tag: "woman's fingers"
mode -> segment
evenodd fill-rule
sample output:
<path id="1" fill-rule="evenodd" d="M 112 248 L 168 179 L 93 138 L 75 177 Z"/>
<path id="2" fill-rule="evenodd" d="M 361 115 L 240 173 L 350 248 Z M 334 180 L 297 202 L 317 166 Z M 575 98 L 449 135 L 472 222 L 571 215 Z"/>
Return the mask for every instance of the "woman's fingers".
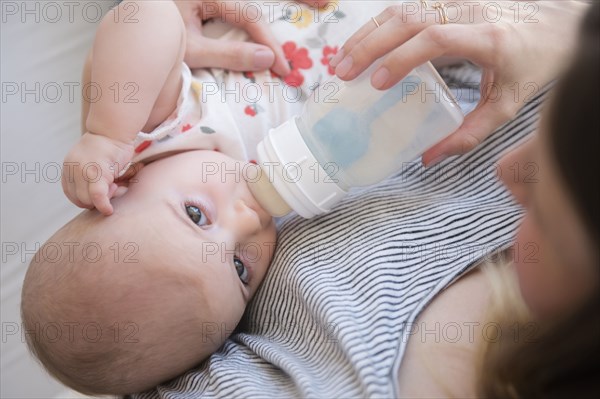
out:
<path id="1" fill-rule="evenodd" d="M 498 49 L 495 44 L 486 33 L 490 31 L 489 25 L 480 25 L 470 26 L 457 24 L 455 25 L 432 25 L 420 32 L 401 46 L 392 51 L 383 60 L 380 66 L 372 75 L 371 82 L 374 87 L 383 90 L 389 88 L 401 80 L 414 68 L 432 59 L 445 55 L 466 58 L 483 67 L 494 67 L 498 59 Z"/>
<path id="2" fill-rule="evenodd" d="M 383 61 L 386 70 L 379 73 L 374 82 L 374 86 L 381 89 L 387 89 L 396 83 L 415 67 L 440 56 L 449 56 L 467 58 L 483 67 L 494 67 L 506 52 L 507 38 L 510 32 L 504 23 L 470 25 L 456 24 L 440 24 L 435 14 L 427 13 L 422 15 L 412 14 L 408 15 L 397 10 L 402 6 L 394 6 L 387 9 L 375 18 L 381 26 L 377 27 L 371 20 L 354 34 L 332 60 L 330 64 L 335 66 L 336 75 L 344 80 L 352 80 L 367 68 L 372 62 L 386 54 L 390 54 Z"/>
<path id="3" fill-rule="evenodd" d="M 187 29 L 187 44 L 185 60 L 190 68 L 215 67 L 240 71 L 258 71 L 271 69 L 280 76 L 286 76 L 290 70 L 281 46 L 267 25 L 260 20 L 260 14 L 257 7 L 246 7 L 244 13 L 228 13 L 226 7 L 215 7 L 210 9 L 211 13 L 206 15 L 194 14 L 186 23 Z M 208 38 L 203 35 L 201 18 L 217 18 L 229 24 L 245 30 L 255 43 L 245 42 L 226 41 Z"/>
<path id="4" fill-rule="evenodd" d="M 267 68 L 271 68 L 276 73 L 281 76 L 287 76 L 291 71 L 289 65 L 286 59 L 281 45 L 272 32 L 269 26 L 261 21 L 254 22 L 251 19 L 247 20 L 242 20 L 241 25 L 255 42 L 266 46 L 274 53 L 274 60 L 271 65 Z M 265 68 L 259 68 L 262 69 L 267 69 Z"/>
<path id="5" fill-rule="evenodd" d="M 185 62 L 192 68 L 213 67 L 228 69 L 238 71 L 255 71 L 268 69 L 275 63 L 275 54 L 269 47 L 253 43 L 237 41 L 225 41 L 218 39 L 213 39 L 202 36 L 197 36 L 192 38 L 188 38 L 188 49 L 186 52 Z"/>
<path id="6" fill-rule="evenodd" d="M 220 17 L 226 22 L 234 26 L 244 29 L 257 44 L 262 44 L 271 50 L 273 58 L 267 58 L 267 53 L 260 52 L 254 55 L 255 59 L 253 62 L 265 64 L 268 60 L 272 63 L 266 67 L 255 67 L 247 70 L 261 70 L 270 68 L 276 73 L 281 76 L 285 76 L 291 72 L 280 43 L 276 39 L 269 26 L 261 20 L 261 11 L 256 7 L 247 7 L 244 13 L 239 14 L 235 13 L 227 13 L 225 8 L 221 8 L 220 13 Z"/>
<path id="7" fill-rule="evenodd" d="M 371 20 L 361 27 L 347 40 L 334 57 L 331 58 L 330 65 L 335 68 L 342 60 L 346 54 L 350 54 L 356 45 L 361 42 L 374 31 L 377 29 L 377 25 Z M 382 25 L 392 16 L 389 16 L 390 12 L 386 9 L 376 17 L 374 17 L 378 24 Z"/>
<path id="8" fill-rule="evenodd" d="M 332 58 L 330 65 L 336 68 L 336 74 L 345 80 L 351 80 L 359 74 L 378 58 L 404 43 L 408 39 L 435 22 L 435 18 L 412 14 L 407 14 L 404 6 L 390 6 L 374 18 L 377 24 L 373 20 L 369 21 L 347 40 L 336 56 Z M 345 61 L 350 58 L 350 61 Z"/>
<path id="9" fill-rule="evenodd" d="M 418 32 L 425 27 L 421 24 L 401 24 L 395 19 L 391 19 L 382 25 L 359 42 L 353 48 L 336 67 L 335 73 L 344 80 L 350 80 L 355 78 L 377 59 L 389 53 L 399 46 L 403 44 Z"/>
<path id="10" fill-rule="evenodd" d="M 478 107 L 465 117 L 463 124 L 452 134 L 426 151 L 422 156 L 422 161 L 424 165 L 428 167 L 434 165 L 451 156 L 464 154 L 470 151 L 476 147 L 494 131 L 499 127 L 514 117 L 520 108 L 520 104 L 505 97 L 496 102 L 492 100 L 482 100 Z"/>
<path id="11" fill-rule="evenodd" d="M 317 8 L 321 8 L 327 5 L 331 0 L 299 0 L 299 2 L 304 3 L 310 6 Z"/>

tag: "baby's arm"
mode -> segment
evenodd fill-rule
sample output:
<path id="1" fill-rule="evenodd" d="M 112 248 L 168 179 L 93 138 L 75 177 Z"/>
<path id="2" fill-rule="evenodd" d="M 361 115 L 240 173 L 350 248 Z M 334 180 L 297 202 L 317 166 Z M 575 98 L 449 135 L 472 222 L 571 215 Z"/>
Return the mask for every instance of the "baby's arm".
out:
<path id="1" fill-rule="evenodd" d="M 101 22 L 96 35 L 91 56 L 91 82 L 88 93 L 84 92 L 84 102 L 88 94 L 89 112 L 85 123 L 86 131 L 66 157 L 62 181 L 65 193 L 72 202 L 79 206 L 88 208 L 95 207 L 104 214 L 112 214 L 110 199 L 116 189 L 114 178 L 131 160 L 134 152 L 133 142 L 138 132 L 152 130 L 168 117 L 175 109 L 181 88 L 181 67 L 185 51 L 185 28 L 177 8 L 172 2 L 152 1 L 125 1 L 109 12 Z"/>

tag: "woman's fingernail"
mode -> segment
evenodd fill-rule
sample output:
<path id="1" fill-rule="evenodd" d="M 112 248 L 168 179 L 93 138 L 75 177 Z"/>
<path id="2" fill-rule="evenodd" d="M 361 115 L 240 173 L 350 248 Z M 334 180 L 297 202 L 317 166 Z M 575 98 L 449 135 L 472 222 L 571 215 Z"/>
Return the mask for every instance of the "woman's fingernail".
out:
<path id="1" fill-rule="evenodd" d="M 427 163 L 428 164 L 423 165 L 427 168 L 434 166 L 439 163 L 446 159 L 448 156 L 444 154 L 442 154 Z"/>
<path id="2" fill-rule="evenodd" d="M 274 62 L 275 56 L 272 51 L 263 49 L 257 50 L 254 54 L 254 67 L 258 69 L 265 69 L 271 67 Z"/>
<path id="3" fill-rule="evenodd" d="M 342 48 L 330 59 L 329 64 L 331 67 L 335 68 L 343 58 L 344 56 L 344 49 Z"/>
<path id="4" fill-rule="evenodd" d="M 353 62 L 352 56 L 348 56 L 343 59 L 343 61 L 335 68 L 335 72 L 337 76 L 342 77 L 345 75 L 351 70 Z"/>
<path id="5" fill-rule="evenodd" d="M 378 89 L 383 87 L 388 81 L 390 76 L 389 70 L 385 67 L 381 67 L 372 75 L 371 79 L 371 83 L 373 87 Z"/>

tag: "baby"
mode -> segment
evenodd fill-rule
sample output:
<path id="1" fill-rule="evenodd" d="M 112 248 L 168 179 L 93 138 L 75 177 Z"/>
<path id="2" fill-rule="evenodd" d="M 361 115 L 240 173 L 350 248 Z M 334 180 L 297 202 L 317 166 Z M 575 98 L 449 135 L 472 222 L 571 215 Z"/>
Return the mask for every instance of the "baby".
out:
<path id="1" fill-rule="evenodd" d="M 194 76 L 183 62 L 186 46 L 186 29 L 178 5 L 169 1 L 123 2 L 105 16 L 98 29 L 91 57 L 91 81 L 104 92 L 90 103 L 85 132 L 66 157 L 62 185 L 67 196 L 78 206 L 95 209 L 83 212 L 54 234 L 35 256 L 25 278 L 22 297 L 22 316 L 30 348 L 52 375 L 70 387 L 87 394 L 125 394 L 144 390 L 180 374 L 214 353 L 235 328 L 266 273 L 275 248 L 276 232 L 272 217 L 256 202 L 242 176 L 256 157 L 256 145 L 268 131 L 299 112 L 302 102 L 314 85 L 334 74 L 327 62 L 344 38 L 364 22 L 364 17 L 344 26 L 351 16 L 337 11 L 337 4 L 319 11 L 299 5 L 270 10 L 271 27 L 280 37 L 301 38 L 283 43 L 283 50 L 291 71 L 281 80 L 272 73 L 237 73 L 214 69 L 197 71 Z M 242 31 L 232 29 L 223 38 L 235 39 Z M 122 20 L 131 13 L 132 5 L 136 11 L 133 23 Z M 66 246 L 73 250 L 66 254 L 57 250 Z M 328 26 L 327 17 L 336 23 Z"/>

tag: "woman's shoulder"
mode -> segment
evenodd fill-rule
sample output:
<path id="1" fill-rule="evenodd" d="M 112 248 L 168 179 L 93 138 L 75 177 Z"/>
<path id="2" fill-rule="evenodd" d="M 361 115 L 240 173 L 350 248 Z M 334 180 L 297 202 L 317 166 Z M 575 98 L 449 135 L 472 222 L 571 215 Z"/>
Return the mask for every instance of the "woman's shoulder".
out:
<path id="1" fill-rule="evenodd" d="M 399 397 L 475 397 L 475 388 L 476 368 L 480 346 L 487 335 L 494 337 L 495 331 L 487 331 L 485 320 L 489 297 L 489 283 L 480 268 L 476 268 L 459 279 L 435 297 L 420 315 L 411 329 L 411 335 L 408 341 L 404 357 L 398 372 Z"/>

